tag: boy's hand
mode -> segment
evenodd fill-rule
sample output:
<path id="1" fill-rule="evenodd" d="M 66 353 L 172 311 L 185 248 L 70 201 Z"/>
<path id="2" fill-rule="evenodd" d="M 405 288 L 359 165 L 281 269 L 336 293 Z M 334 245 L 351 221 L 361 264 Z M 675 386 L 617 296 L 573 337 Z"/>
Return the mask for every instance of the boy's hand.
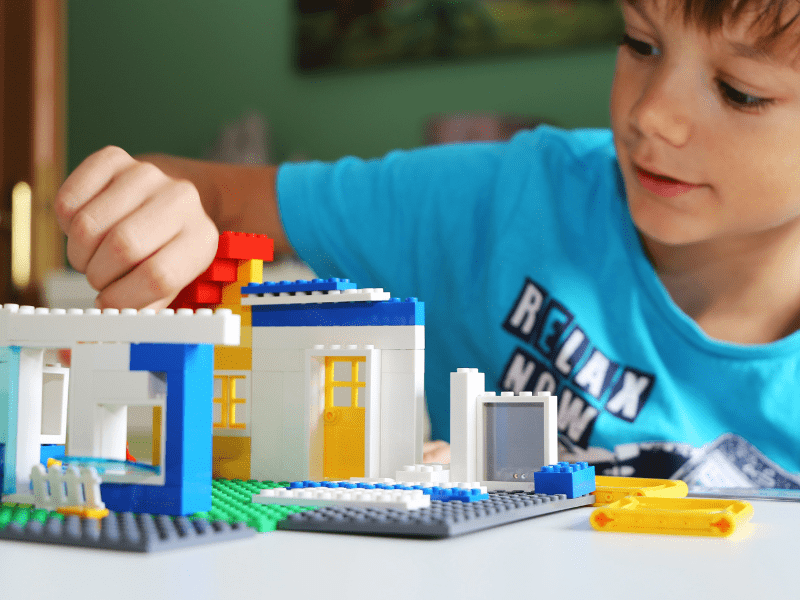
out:
<path id="1" fill-rule="evenodd" d="M 109 146 L 87 157 L 65 181 L 55 197 L 55 207 L 60 226 L 68 236 L 67 255 L 73 267 L 86 275 L 89 282 L 99 293 L 95 303 L 97 307 L 163 308 L 210 264 L 215 255 L 219 232 L 202 207 L 198 190 L 189 180 L 170 177 L 153 164 L 136 160 L 121 148 Z"/>
<path id="2" fill-rule="evenodd" d="M 447 442 L 440 440 L 436 440 L 436 441 L 424 442 L 423 449 L 423 463 L 441 463 L 446 464 L 450 463 L 451 456 L 450 451 L 450 447 Z"/>

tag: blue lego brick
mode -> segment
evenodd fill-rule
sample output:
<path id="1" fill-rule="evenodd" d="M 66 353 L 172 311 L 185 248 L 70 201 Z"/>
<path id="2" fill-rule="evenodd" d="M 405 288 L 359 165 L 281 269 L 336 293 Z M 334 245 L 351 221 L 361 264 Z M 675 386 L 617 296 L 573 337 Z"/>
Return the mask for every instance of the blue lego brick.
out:
<path id="1" fill-rule="evenodd" d="M 209 511 L 211 507 L 212 441 L 212 413 L 210 409 L 213 392 L 213 345 L 155 344 L 131 344 L 130 369 L 165 373 L 167 380 L 164 475 L 166 483 L 162 486 L 108 483 L 101 484 L 101 492 L 104 503 L 111 510 L 122 512 L 141 512 L 174 515 L 182 515 Z"/>
<path id="2" fill-rule="evenodd" d="M 595 467 L 583 462 L 574 463 L 560 462 L 555 465 L 544 466 L 539 472 L 534 473 L 534 488 L 537 493 L 554 494 L 564 494 L 569 498 L 575 498 L 589 494 L 596 490 L 595 477 Z"/>
<path id="3" fill-rule="evenodd" d="M 357 285 L 348 279 L 331 278 L 325 280 L 321 279 L 273 282 L 265 282 L 261 284 L 250 284 L 241 288 L 241 294 L 268 294 L 323 291 L 357 289 Z"/>
<path id="4" fill-rule="evenodd" d="M 488 493 L 481 493 L 480 489 L 447 488 L 435 487 L 431 489 L 431 501 L 436 500 L 444 502 L 456 501 L 465 502 L 476 502 L 490 499 Z M 423 492 L 428 493 L 424 487 Z"/>
<path id="5" fill-rule="evenodd" d="M 202 518 L 190 520 L 184 517 L 174 518 L 162 515 L 119 513 L 111 513 L 101 520 L 83 519 L 75 515 L 65 516 L 52 512 L 43 521 L 35 518 L 30 518 L 22 524 L 15 518 L 0 525 L 0 539 L 133 552 L 153 552 L 195 546 L 208 543 L 246 538 L 255 535 L 256 531 L 242 523 L 210 522 Z"/>
<path id="6" fill-rule="evenodd" d="M 445 538 L 474 532 L 554 512 L 591 505 L 595 499 L 592 495 L 569 499 L 562 495 L 549 495 L 518 492 L 490 492 L 489 499 L 475 502 L 443 502 L 432 499 L 430 508 L 408 510 L 349 507 L 326 507 L 289 515 L 277 524 L 277 529 L 282 530 L 379 535 L 425 538 Z"/>
<path id="7" fill-rule="evenodd" d="M 392 298 L 387 301 L 346 303 L 283 305 L 252 305 L 252 327 L 265 326 L 381 326 L 424 325 L 424 303 L 414 298 L 400 299 Z"/>
<path id="8" fill-rule="evenodd" d="M 58 444 L 43 444 L 41 447 L 40 462 L 45 466 L 47 466 L 48 459 L 52 458 L 58 460 L 63 460 L 65 456 L 65 446 Z"/>

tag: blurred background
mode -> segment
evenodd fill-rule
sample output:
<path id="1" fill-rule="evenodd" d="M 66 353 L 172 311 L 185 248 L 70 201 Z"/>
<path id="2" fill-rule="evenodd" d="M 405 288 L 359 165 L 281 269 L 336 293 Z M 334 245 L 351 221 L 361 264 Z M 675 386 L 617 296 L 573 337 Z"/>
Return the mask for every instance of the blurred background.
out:
<path id="1" fill-rule="evenodd" d="M 392 149 L 468 139 L 504 139 L 520 128 L 546 122 L 568 128 L 609 126 L 608 105 L 616 47 L 615 21 L 595 16 L 619 10 L 609 0 L 381 1 L 238 0 L 234 3 L 211 0 L 54 0 L 20 1 L 0 0 L 3 80 L 0 97 L 3 206 L 0 212 L 0 254 L 9 258 L 0 269 L 0 301 L 80 307 L 87 299 L 66 291 L 55 299 L 43 293 L 52 271 L 64 266 L 63 242 L 52 211 L 52 199 L 64 177 L 91 153 L 111 143 L 131 153 L 160 152 L 189 157 L 253 163 L 311 159 L 332 160 L 345 155 L 376 157 Z M 370 58 L 354 64 L 341 60 L 356 42 Z M 576 24 L 589 9 L 597 26 L 595 38 Z M 309 16 L 314 28 L 327 27 L 315 38 L 309 38 Z M 12 261 L 22 273 L 12 278 Z"/>

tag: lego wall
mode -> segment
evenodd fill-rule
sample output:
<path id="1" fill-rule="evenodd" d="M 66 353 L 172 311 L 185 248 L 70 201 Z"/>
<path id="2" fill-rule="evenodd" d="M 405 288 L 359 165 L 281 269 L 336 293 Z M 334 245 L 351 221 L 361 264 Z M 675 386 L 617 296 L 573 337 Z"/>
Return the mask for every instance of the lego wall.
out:
<path id="1" fill-rule="evenodd" d="M 68 2 L 68 169 L 73 169 L 88 154 L 108 144 L 120 145 L 132 153 L 156 151 L 200 158 L 223 123 L 238 119 L 247 109 L 259 109 L 271 123 L 274 161 L 298 154 L 326 160 L 349 154 L 366 157 L 379 155 L 395 147 L 413 147 L 421 144 L 424 119 L 435 113 L 461 111 L 496 111 L 532 114 L 566 127 L 609 126 L 608 103 L 616 46 L 436 65 L 397 67 L 339 74 L 301 75 L 292 67 L 293 1 L 239 0 L 234 4 L 212 0 L 138 0 L 134 2 Z"/>

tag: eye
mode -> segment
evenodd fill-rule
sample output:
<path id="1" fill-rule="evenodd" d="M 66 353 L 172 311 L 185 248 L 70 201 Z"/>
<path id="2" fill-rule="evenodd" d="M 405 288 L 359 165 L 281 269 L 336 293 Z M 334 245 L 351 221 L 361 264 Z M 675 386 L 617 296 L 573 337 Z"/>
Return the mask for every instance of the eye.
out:
<path id="1" fill-rule="evenodd" d="M 634 38 L 625 33 L 620 41 L 619 45 L 628 47 L 632 51 L 638 55 L 647 57 L 660 55 L 660 51 L 653 46 L 643 41 Z"/>
<path id="2" fill-rule="evenodd" d="M 740 91 L 721 80 L 718 80 L 718 85 L 723 96 L 726 101 L 735 108 L 740 109 L 749 109 L 760 110 L 773 102 L 773 99 L 763 98 L 748 94 Z"/>

